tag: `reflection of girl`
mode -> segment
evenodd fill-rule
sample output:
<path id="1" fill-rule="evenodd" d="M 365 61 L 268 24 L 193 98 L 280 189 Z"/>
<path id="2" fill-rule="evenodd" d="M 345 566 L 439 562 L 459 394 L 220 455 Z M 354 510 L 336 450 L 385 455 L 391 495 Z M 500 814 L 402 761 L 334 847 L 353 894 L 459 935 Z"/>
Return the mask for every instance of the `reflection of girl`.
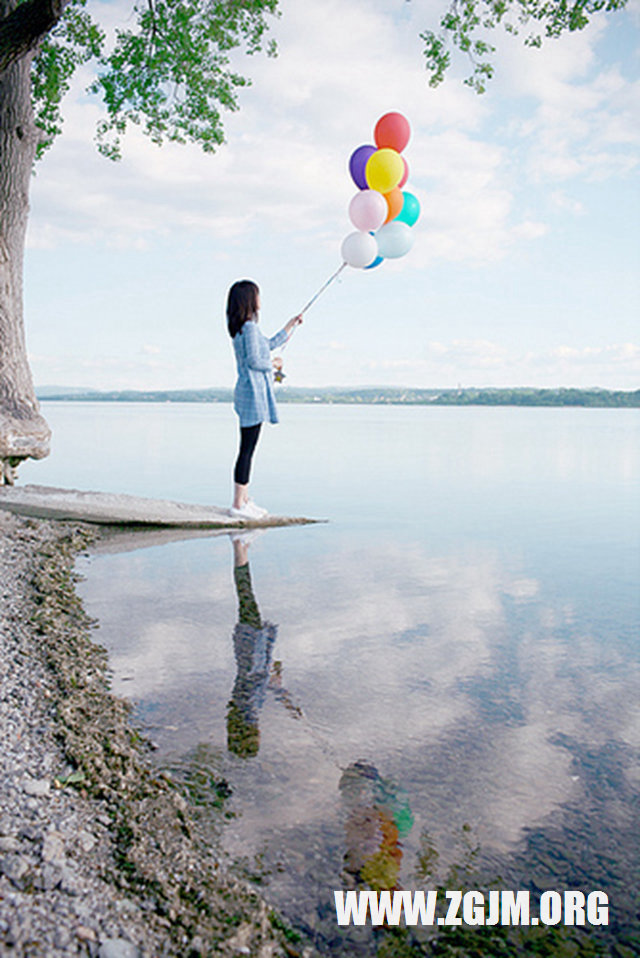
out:
<path id="1" fill-rule="evenodd" d="M 299 719 L 303 714 L 282 684 L 282 663 L 278 661 L 271 663 L 271 656 L 277 633 L 277 625 L 263 621 L 253 593 L 248 558 L 248 546 L 259 531 L 241 533 L 237 532 L 231 535 L 234 553 L 234 578 L 238 599 L 238 622 L 234 630 L 233 638 L 237 669 L 237 674 L 231 698 L 227 708 L 227 742 L 229 751 L 243 757 L 255 756 L 259 750 L 260 736 L 258 718 L 268 688 L 294 719 Z"/>
<path id="2" fill-rule="evenodd" d="M 229 291 L 227 305 L 227 321 L 229 333 L 233 340 L 238 375 L 234 393 L 234 407 L 240 422 L 240 448 L 234 471 L 234 495 L 231 513 L 236 517 L 255 519 L 264 517 L 267 513 L 249 499 L 248 488 L 252 459 L 263 421 L 278 423 L 278 418 L 273 383 L 273 366 L 280 368 L 281 362 L 271 360 L 270 352 L 286 342 L 296 326 L 302 322 L 301 315 L 294 317 L 274 336 L 268 339 L 260 332 L 258 325 L 260 302 L 259 290 L 256 284 L 248 280 L 235 282 Z"/>
<path id="3" fill-rule="evenodd" d="M 270 623 L 263 623 L 252 589 L 246 540 L 241 537 L 234 537 L 234 578 L 238 599 L 238 622 L 234 630 L 233 639 L 237 673 L 231 699 L 227 709 L 227 740 L 229 750 L 243 758 L 258 754 L 260 736 L 258 722 L 258 713 L 263 704 L 269 679 L 272 649 L 277 635 L 277 626 Z"/>

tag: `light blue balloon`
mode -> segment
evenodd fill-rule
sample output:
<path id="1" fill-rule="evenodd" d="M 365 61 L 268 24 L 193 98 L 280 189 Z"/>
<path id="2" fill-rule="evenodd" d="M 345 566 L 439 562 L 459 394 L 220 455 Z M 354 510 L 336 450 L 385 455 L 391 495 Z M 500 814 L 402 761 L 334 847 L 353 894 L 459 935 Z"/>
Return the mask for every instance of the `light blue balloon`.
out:
<path id="1" fill-rule="evenodd" d="M 405 223 L 411 227 L 416 223 L 420 215 L 421 209 L 419 202 L 415 195 L 409 192 L 403 192 L 404 201 L 402 209 L 396 218 L 396 221 Z"/>
<path id="2" fill-rule="evenodd" d="M 378 245 L 378 254 L 384 258 L 398 258 L 404 256 L 412 247 L 414 238 L 410 227 L 406 223 L 395 220 L 386 224 L 377 231 L 375 235 Z"/>

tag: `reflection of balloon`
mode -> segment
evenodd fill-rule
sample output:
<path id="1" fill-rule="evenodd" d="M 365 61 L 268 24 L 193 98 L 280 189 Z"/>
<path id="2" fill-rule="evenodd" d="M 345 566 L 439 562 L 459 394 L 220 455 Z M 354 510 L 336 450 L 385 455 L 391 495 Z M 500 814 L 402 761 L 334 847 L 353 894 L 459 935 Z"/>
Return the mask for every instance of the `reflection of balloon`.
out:
<path id="1" fill-rule="evenodd" d="M 376 258 L 378 254 L 378 250 L 376 238 L 367 232 L 355 232 L 350 234 L 344 239 L 341 249 L 341 254 L 344 262 L 355 268 L 364 268 L 371 264 Z"/>
<path id="2" fill-rule="evenodd" d="M 367 183 L 365 175 L 365 168 L 368 160 L 376 151 L 376 147 L 369 145 L 363 145 L 356 149 L 352 154 L 349 161 L 349 165 L 350 173 L 357 187 L 363 189 L 367 189 Z"/>
<path id="3" fill-rule="evenodd" d="M 405 158 L 401 156 L 404 166 L 404 173 L 398 185 L 400 189 L 405 185 L 408 179 L 409 175 L 409 169 L 408 164 Z"/>
<path id="4" fill-rule="evenodd" d="M 388 208 L 386 217 L 384 221 L 385 223 L 395 219 L 403 208 L 404 196 L 401 190 L 397 186 L 396 188 L 385 194 L 384 195 Z"/>
<path id="5" fill-rule="evenodd" d="M 398 258 L 406 254 L 410 249 L 413 244 L 413 235 L 410 227 L 404 222 L 393 221 L 383 226 L 376 234 L 376 238 L 378 245 L 378 255 L 387 258 Z"/>
<path id="6" fill-rule="evenodd" d="M 419 200 L 411 193 L 405 192 L 401 194 L 403 197 L 403 203 L 401 211 L 397 217 L 397 221 L 406 223 L 410 227 L 416 223 L 420 215 L 421 210 Z"/>
<path id="7" fill-rule="evenodd" d="M 354 226 L 359 230 L 368 231 L 377 229 L 384 223 L 388 213 L 388 205 L 383 195 L 377 191 L 366 189 L 357 193 L 352 199 L 349 206 L 349 216 Z"/>
<path id="8" fill-rule="evenodd" d="M 404 165 L 401 157 L 395 150 L 384 148 L 376 151 L 370 156 L 366 164 L 365 173 L 367 183 L 371 189 L 386 193 L 398 186 L 404 171 Z"/>
<path id="9" fill-rule="evenodd" d="M 409 123 L 402 114 L 395 112 L 390 112 L 381 117 L 377 122 L 374 133 L 374 137 L 376 144 L 379 148 L 388 147 L 400 153 L 406 146 L 409 140 L 411 132 Z"/>

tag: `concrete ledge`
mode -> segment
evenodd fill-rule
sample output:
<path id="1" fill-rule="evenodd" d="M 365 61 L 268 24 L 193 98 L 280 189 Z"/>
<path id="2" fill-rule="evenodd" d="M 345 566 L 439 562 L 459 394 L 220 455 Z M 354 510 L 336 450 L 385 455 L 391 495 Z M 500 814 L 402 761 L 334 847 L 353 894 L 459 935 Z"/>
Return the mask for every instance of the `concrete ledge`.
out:
<path id="1" fill-rule="evenodd" d="M 227 509 L 208 505 L 199 505 L 139 497 L 131 495 L 77 490 L 31 485 L 26 486 L 0 486 L 0 508 L 20 515 L 41 518 L 79 521 L 104 525 L 164 527 L 207 529 L 262 528 L 312 523 L 318 520 L 303 517 L 269 516 L 260 520 L 240 520 L 230 515 Z"/>

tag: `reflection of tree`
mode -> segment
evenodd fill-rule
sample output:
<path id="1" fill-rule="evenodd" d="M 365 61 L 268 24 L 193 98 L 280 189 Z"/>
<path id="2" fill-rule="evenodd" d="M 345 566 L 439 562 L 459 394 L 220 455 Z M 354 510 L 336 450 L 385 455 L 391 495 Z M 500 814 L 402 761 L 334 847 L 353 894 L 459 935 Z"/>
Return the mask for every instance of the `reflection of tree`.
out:
<path id="1" fill-rule="evenodd" d="M 416 875 L 419 881 L 426 885 L 433 877 L 437 868 L 440 856 L 431 837 L 427 831 L 423 830 L 420 835 L 420 842 L 417 857 L 417 862 Z"/>
<path id="2" fill-rule="evenodd" d="M 468 823 L 463 823 L 460 829 L 456 827 L 447 840 L 453 843 L 453 851 L 448 854 L 449 862 L 444 863 L 436 846 L 436 840 L 426 828 L 421 830 L 416 857 L 415 873 L 413 877 L 419 887 L 434 887 L 440 883 L 450 888 L 469 886 L 486 881 L 486 876 L 478 873 L 478 858 L 480 848 L 474 828 Z"/>
<path id="3" fill-rule="evenodd" d="M 400 838 L 409 832 L 413 823 L 413 817 L 404 793 L 392 782 L 382 778 L 375 766 L 362 762 L 354 762 L 343 772 L 339 785 L 346 811 L 345 831 L 346 847 L 344 858 L 343 878 L 348 885 L 365 885 L 376 890 L 396 888 L 403 853 Z"/>

